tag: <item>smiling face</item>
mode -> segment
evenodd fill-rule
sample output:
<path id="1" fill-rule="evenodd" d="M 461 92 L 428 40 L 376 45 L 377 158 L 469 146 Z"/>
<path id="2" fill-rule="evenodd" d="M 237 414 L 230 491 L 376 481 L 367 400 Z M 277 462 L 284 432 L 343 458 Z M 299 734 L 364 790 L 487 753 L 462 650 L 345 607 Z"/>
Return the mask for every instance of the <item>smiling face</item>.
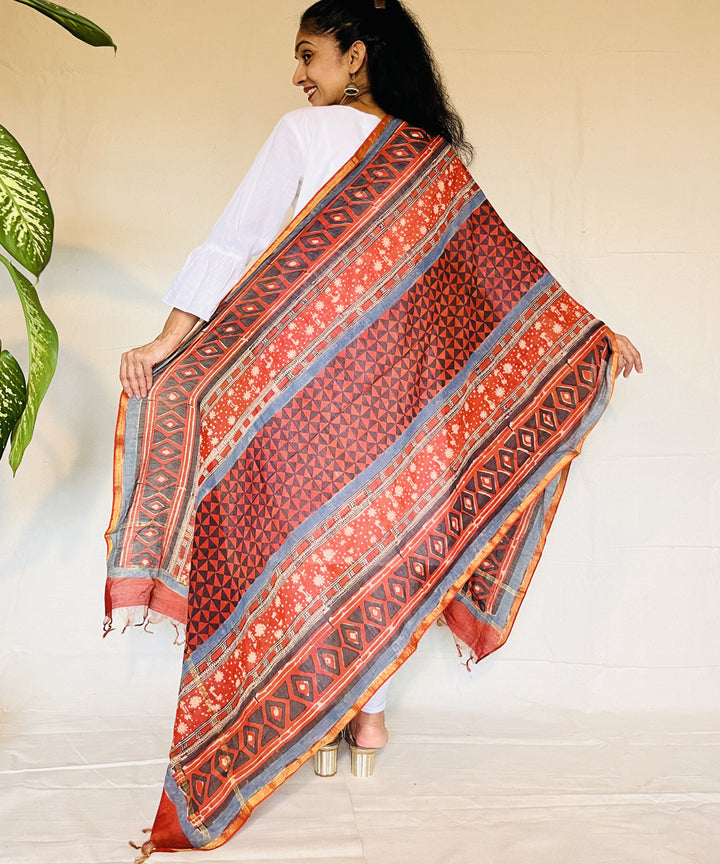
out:
<path id="1" fill-rule="evenodd" d="M 352 47 L 346 54 L 342 53 L 335 37 L 331 34 L 318 34 L 310 33 L 300 30 L 297 36 L 295 54 L 297 66 L 292 79 L 293 84 L 303 88 L 312 106 L 340 105 L 345 96 L 344 88 L 350 81 L 351 73 L 355 71 L 356 61 Z"/>

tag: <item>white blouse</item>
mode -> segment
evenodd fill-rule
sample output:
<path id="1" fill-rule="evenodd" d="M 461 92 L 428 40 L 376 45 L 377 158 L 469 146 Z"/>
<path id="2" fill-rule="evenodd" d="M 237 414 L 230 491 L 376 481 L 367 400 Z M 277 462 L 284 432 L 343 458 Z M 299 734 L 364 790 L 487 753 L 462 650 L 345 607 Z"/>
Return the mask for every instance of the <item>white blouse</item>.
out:
<path id="1" fill-rule="evenodd" d="M 282 227 L 291 209 L 295 215 L 351 157 L 378 124 L 380 118 L 347 106 L 304 107 L 286 114 L 279 122 L 254 161 L 248 173 L 205 241 L 190 253 L 184 266 L 163 298 L 166 303 L 207 320 L 228 291 L 238 282 L 251 261 L 268 247 Z"/>

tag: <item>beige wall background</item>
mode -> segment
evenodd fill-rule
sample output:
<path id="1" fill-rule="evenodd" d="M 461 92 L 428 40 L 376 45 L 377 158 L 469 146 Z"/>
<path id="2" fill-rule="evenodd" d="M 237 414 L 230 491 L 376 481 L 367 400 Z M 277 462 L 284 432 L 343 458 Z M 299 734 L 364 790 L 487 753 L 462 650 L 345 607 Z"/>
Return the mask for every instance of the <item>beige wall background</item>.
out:
<path id="1" fill-rule="evenodd" d="M 391 697 L 394 709 L 423 709 L 432 693 L 448 710 L 490 713 L 573 711 L 705 716 L 720 710 L 719 570 L 718 381 L 720 130 L 720 5 L 714 0 L 508 0 L 502 2 L 413 0 L 477 151 L 473 173 L 508 223 L 578 299 L 642 348 L 647 371 L 642 378 L 619 382 L 612 405 L 577 463 L 533 586 L 506 648 L 467 674 L 446 631 L 435 627 L 397 678 Z M 305 102 L 289 85 L 298 1 L 77 0 L 77 8 L 112 33 L 119 50 L 90 49 L 24 5 L 0 0 L 0 120 L 22 141 L 51 194 L 57 220 L 56 253 L 41 281 L 41 296 L 61 335 L 59 373 L 41 411 L 36 437 L 15 480 L 5 461 L 0 465 L 0 701 L 5 724 L 62 715 L 171 714 L 181 653 L 164 629 L 151 639 L 138 631 L 101 640 L 104 532 L 110 511 L 112 440 L 119 387 L 116 374 L 121 351 L 156 335 L 166 312 L 159 299 L 188 252 L 208 231 L 279 116 Z M 0 283 L 0 332 L 5 346 L 22 356 L 24 340 L 18 303 L 7 281 Z"/>

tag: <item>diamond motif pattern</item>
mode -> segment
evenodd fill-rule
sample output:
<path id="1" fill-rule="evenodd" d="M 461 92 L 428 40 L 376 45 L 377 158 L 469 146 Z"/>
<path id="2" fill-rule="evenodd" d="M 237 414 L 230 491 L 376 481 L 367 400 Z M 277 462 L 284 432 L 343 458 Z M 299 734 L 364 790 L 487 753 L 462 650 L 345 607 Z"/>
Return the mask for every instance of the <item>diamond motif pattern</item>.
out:
<path id="1" fill-rule="evenodd" d="M 368 467 L 405 431 L 416 416 L 461 370 L 506 310 L 500 302 L 490 306 L 484 291 L 478 288 L 475 268 L 466 266 L 464 250 L 478 242 L 478 232 L 485 232 L 488 216 L 475 216 L 452 238 L 441 256 L 423 278 L 328 364 L 280 413 L 267 422 L 238 461 L 199 506 L 196 522 L 190 594 L 188 643 L 193 648 L 205 641 L 231 615 L 244 591 L 255 582 L 269 556 L 279 549 L 292 531 Z M 470 493 L 463 497 L 463 518 L 472 519 L 481 505 Z M 500 260 L 498 238 L 513 237 L 496 230 L 492 238 L 495 260 Z M 503 476 L 496 472 L 486 478 L 489 495 Z M 528 265 L 529 278 L 535 278 L 535 270 Z"/>
<path id="2" fill-rule="evenodd" d="M 159 372 L 154 401 L 141 408 L 140 496 L 129 504 L 128 536 L 117 541 L 123 566 L 166 567 L 179 546 L 191 548 L 186 659 L 171 765 L 186 817 L 206 841 L 241 823 L 269 781 L 293 766 L 308 741 L 319 741 L 362 695 L 369 658 L 382 669 L 399 661 L 398 634 L 419 633 L 439 598 L 460 584 L 462 606 L 499 631 L 509 619 L 507 604 L 536 502 L 493 537 L 482 532 L 505 512 L 518 516 L 521 491 L 545 478 L 551 458 L 597 397 L 610 351 L 601 327 L 557 287 L 537 287 L 546 270 L 510 232 L 477 190 L 468 193 L 469 176 L 443 145 L 402 124 L 389 125 L 387 137 L 302 224 L 298 225 L 237 289 L 186 351 Z M 234 412 L 235 382 L 267 374 L 267 346 L 279 344 L 299 315 L 297 297 L 327 326 L 305 340 L 304 355 L 281 360 L 251 406 Z M 478 203 L 419 278 L 405 282 L 470 197 Z M 516 347 L 521 339 L 536 340 L 535 315 L 546 345 L 522 375 Z M 386 251 L 400 218 L 424 226 L 417 243 Z M 216 442 L 206 438 L 211 413 L 234 415 Z M 201 429 L 203 495 L 195 507 L 199 473 L 196 429 Z M 429 151 L 433 167 L 415 178 L 417 154 Z M 358 299 L 336 301 L 350 272 Z M 378 505 L 385 521 L 370 522 L 370 508 Z M 159 816 L 166 825 L 178 817 L 171 809 Z"/>

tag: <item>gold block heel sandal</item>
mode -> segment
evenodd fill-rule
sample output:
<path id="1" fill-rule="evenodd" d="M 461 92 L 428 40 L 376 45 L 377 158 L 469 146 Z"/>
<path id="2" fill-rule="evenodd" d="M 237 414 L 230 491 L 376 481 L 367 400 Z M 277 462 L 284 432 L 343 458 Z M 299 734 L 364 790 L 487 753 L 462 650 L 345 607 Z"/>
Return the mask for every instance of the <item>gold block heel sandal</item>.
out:
<path id="1" fill-rule="evenodd" d="M 317 750 L 314 755 L 313 759 L 314 771 L 317 776 L 324 777 L 329 777 L 334 776 L 337 772 L 337 758 L 339 746 L 344 734 L 340 732 L 335 739 Z"/>
<path id="2" fill-rule="evenodd" d="M 344 731 L 350 747 L 351 757 L 351 770 L 352 776 L 360 778 L 368 778 L 372 776 L 374 768 L 375 759 L 375 755 L 380 748 L 367 748 L 358 746 L 349 725 Z"/>

